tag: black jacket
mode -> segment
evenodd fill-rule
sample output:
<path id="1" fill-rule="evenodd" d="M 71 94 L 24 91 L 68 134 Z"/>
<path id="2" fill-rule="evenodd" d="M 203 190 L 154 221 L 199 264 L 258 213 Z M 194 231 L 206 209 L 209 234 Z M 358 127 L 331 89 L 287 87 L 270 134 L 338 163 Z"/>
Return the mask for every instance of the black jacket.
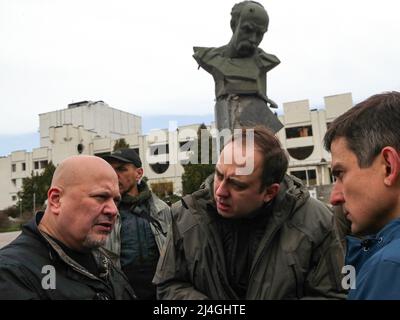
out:
<path id="1" fill-rule="evenodd" d="M 68 256 L 56 242 L 47 235 L 39 231 L 38 226 L 43 214 L 39 212 L 34 219 L 24 226 L 21 235 L 11 243 L 0 250 L 0 299 L 90 299 L 98 300 L 117 299 L 134 299 L 135 295 L 124 274 L 116 268 L 103 249 L 91 250 L 100 273 L 98 277 L 92 274 Z M 53 271 L 55 271 L 55 278 L 51 278 Z"/>

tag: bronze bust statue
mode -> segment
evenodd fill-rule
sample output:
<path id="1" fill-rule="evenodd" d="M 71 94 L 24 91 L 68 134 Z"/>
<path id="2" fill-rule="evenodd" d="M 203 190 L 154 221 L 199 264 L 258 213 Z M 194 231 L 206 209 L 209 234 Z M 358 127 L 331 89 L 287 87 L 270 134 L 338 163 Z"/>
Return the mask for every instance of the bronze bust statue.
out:
<path id="1" fill-rule="evenodd" d="M 269 107 L 275 108 L 278 106 L 266 96 L 266 73 L 279 64 L 280 60 L 276 56 L 269 54 L 258 48 L 268 27 L 269 19 L 267 12 L 260 3 L 252 1 L 244 1 L 234 5 L 231 14 L 231 28 L 233 32 L 232 38 L 227 45 L 216 48 L 194 47 L 194 58 L 203 69 L 212 74 L 215 82 L 215 90 L 216 100 L 215 111 L 217 128 L 221 130 L 227 128 L 232 129 L 246 126 L 263 125 L 276 132 L 283 126 Z"/>

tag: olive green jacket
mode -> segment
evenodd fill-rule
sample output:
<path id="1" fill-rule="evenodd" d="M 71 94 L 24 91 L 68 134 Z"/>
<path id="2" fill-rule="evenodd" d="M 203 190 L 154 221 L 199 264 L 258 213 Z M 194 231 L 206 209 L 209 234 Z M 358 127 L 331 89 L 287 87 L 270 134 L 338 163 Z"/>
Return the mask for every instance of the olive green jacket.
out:
<path id="1" fill-rule="evenodd" d="M 308 192 L 297 178 L 286 176 L 274 204 L 272 216 L 268 223 L 263 237 L 256 252 L 250 273 L 246 299 L 344 299 L 345 293 L 341 286 L 341 270 L 344 263 L 344 254 L 338 238 L 332 213 L 324 204 L 310 197 Z M 158 299 L 239 299 L 228 282 L 222 243 L 217 231 L 215 218 L 207 212 L 208 205 L 215 206 L 212 196 L 212 181 L 206 181 L 204 187 L 191 195 L 184 197 L 181 204 L 177 203 L 173 207 L 173 224 L 167 238 L 167 243 L 162 252 L 153 282 L 157 285 Z"/>

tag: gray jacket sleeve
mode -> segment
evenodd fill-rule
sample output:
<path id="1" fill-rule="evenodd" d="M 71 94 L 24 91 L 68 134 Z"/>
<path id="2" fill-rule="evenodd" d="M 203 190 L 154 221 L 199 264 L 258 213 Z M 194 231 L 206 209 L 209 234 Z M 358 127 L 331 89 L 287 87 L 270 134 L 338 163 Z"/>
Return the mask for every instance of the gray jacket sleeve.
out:
<path id="1" fill-rule="evenodd" d="M 174 299 L 179 300 L 199 300 L 208 299 L 208 297 L 199 291 L 195 289 L 191 282 L 188 270 L 188 266 L 185 257 L 182 238 L 177 226 L 174 214 L 167 238 L 166 244 L 162 250 L 153 282 L 157 287 L 157 298 L 163 300 L 170 300 Z"/>
<path id="2" fill-rule="evenodd" d="M 161 252 L 166 242 L 166 233 L 167 235 L 171 223 L 172 217 L 171 210 L 169 206 L 165 202 L 160 199 L 153 193 L 150 202 L 150 213 L 153 218 L 157 220 L 162 231 L 155 227 L 153 223 L 149 224 L 154 235 L 157 246 L 160 252 Z"/>
<path id="3" fill-rule="evenodd" d="M 345 299 L 347 292 L 342 286 L 341 282 L 342 278 L 342 274 L 341 271 L 344 265 L 344 251 L 338 235 L 337 230 L 334 225 L 334 218 L 332 217 L 331 227 L 327 231 L 322 241 L 314 249 L 311 262 L 314 267 L 309 271 L 305 280 L 305 295 L 304 299 L 325 299 Z"/>

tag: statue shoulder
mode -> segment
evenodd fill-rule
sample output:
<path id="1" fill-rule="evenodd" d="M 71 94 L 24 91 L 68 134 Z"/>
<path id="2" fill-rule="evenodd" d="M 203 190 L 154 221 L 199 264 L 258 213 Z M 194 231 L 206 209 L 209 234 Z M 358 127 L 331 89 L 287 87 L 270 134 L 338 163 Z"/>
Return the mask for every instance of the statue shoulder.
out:
<path id="1" fill-rule="evenodd" d="M 276 66 L 280 64 L 280 61 L 275 55 L 264 52 L 263 50 L 259 48 L 258 51 L 258 56 L 262 65 L 268 70 L 266 71 L 270 70 Z"/>
<path id="2" fill-rule="evenodd" d="M 207 63 L 212 59 L 216 57 L 221 55 L 224 47 L 217 47 L 219 48 L 213 47 L 193 47 L 194 53 L 193 58 L 201 65 Z"/>

